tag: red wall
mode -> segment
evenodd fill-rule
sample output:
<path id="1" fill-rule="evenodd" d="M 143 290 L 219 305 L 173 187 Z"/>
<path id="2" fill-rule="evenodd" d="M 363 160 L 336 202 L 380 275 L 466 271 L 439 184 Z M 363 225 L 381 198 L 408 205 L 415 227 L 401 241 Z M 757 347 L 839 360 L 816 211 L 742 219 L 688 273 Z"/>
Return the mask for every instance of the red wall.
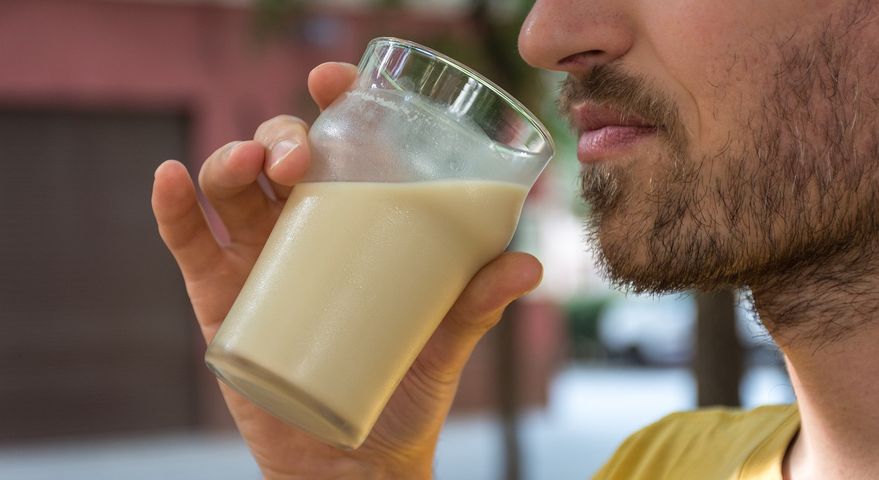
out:
<path id="1" fill-rule="evenodd" d="M 192 120 L 192 159 L 201 159 L 226 142 L 251 135 L 260 121 L 280 113 L 296 113 L 308 119 L 317 113 L 304 96 L 307 72 L 322 61 L 335 60 L 356 62 L 369 38 L 383 34 L 423 37 L 441 29 L 457 30 L 466 36 L 466 22 L 350 12 L 331 16 L 312 13 L 308 17 L 325 26 L 324 34 L 333 37 L 319 46 L 302 41 L 303 33 L 291 30 L 259 41 L 251 11 L 237 8 L 157 2 L 78 0 L 3 0 L 0 7 L 0 105 L 130 109 L 185 110 Z"/>
<path id="2" fill-rule="evenodd" d="M 392 35 L 424 42 L 439 34 L 473 38 L 466 19 L 406 17 L 394 13 L 344 12 L 310 12 L 298 25 L 261 41 L 254 28 L 253 12 L 243 9 L 189 3 L 82 0 L 4 0 L 0 2 L 0 108 L 11 106 L 20 108 L 157 110 L 187 113 L 190 123 L 189 165 L 193 171 L 216 148 L 232 140 L 250 137 L 261 121 L 281 113 L 294 113 L 310 121 L 317 113 L 307 97 L 305 84 L 308 70 L 325 60 L 356 62 L 370 37 Z M 543 402 L 547 377 L 557 364 L 560 325 L 551 308 L 542 308 L 543 314 L 530 316 L 520 330 L 521 351 L 528 359 L 525 400 Z M 485 383 L 478 353 L 462 385 Z M 462 394 L 458 407 L 485 405 L 485 393 Z M 219 403 L 208 417 L 224 416 Z M 489 377 L 494 369 L 486 364 Z"/>

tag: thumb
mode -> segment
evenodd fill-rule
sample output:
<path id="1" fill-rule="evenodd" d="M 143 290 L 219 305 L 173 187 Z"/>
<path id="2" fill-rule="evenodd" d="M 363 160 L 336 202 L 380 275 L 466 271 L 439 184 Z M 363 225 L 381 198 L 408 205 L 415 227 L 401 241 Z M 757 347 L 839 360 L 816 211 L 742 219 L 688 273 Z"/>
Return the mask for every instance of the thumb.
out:
<path id="1" fill-rule="evenodd" d="M 338 97 L 348 89 L 356 79 L 358 72 L 357 66 L 350 64 L 334 62 L 329 62 L 320 65 L 311 71 L 308 78 L 307 85 L 310 94 L 321 110 L 326 109 Z"/>
<path id="2" fill-rule="evenodd" d="M 500 319 L 503 310 L 515 300 L 531 291 L 538 286 L 542 277 L 542 264 L 532 255 L 517 252 L 503 254 L 481 269 L 471 281 L 435 332 L 421 353 L 416 364 L 420 368 L 429 369 L 428 377 L 443 383 L 454 384 L 478 342 Z"/>

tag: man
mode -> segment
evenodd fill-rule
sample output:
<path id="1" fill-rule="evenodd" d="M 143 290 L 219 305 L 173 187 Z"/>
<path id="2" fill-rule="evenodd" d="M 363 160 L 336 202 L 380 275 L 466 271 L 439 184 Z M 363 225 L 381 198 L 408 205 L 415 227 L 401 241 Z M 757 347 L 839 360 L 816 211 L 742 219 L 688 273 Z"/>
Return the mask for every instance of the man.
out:
<path id="1" fill-rule="evenodd" d="M 593 205 L 592 230 L 610 280 L 631 290 L 657 292 L 732 286 L 750 290 L 757 312 L 784 353 L 798 401 L 796 406 L 764 408 L 749 412 L 710 411 L 673 415 L 629 438 L 596 478 L 749 479 L 879 479 L 879 279 L 879 81 L 879 27 L 873 2 L 866 0 L 672 0 L 538 0 L 521 31 L 520 52 L 534 66 L 568 73 L 560 105 L 581 134 L 579 156 L 583 166 L 583 196 Z M 368 441 L 356 452 L 342 452 L 326 446 L 277 421 L 226 388 L 222 390 L 238 426 L 267 478 L 429 478 L 436 439 L 453 397 L 460 371 L 480 336 L 498 320 L 502 308 L 540 282 L 540 263 L 528 255 L 507 252 L 479 271 L 432 338 L 393 397 Z M 252 140 L 225 146 L 205 161 L 199 184 L 229 230 L 230 242 L 221 246 L 210 233 L 197 203 L 194 188 L 181 164 L 168 161 L 157 170 L 153 202 L 161 234 L 180 266 L 203 333 L 209 341 L 232 303 L 275 220 L 284 198 L 307 168 L 309 156 L 305 124 L 290 116 L 264 122 Z M 326 64 L 313 71 L 308 85 L 316 102 L 324 108 L 347 87 L 356 73 L 351 65 Z M 264 171 L 279 201 L 266 196 L 255 181 Z"/>

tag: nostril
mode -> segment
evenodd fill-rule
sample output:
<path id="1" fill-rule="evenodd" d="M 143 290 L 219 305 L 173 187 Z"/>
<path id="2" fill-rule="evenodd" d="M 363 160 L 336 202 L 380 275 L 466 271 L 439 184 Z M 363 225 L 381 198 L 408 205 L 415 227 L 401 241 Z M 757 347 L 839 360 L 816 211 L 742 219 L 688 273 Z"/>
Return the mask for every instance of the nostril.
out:
<path id="1" fill-rule="evenodd" d="M 607 53 L 602 50 L 593 49 L 568 56 L 562 59 L 558 62 L 560 66 L 582 65 L 585 66 L 593 64 Z"/>

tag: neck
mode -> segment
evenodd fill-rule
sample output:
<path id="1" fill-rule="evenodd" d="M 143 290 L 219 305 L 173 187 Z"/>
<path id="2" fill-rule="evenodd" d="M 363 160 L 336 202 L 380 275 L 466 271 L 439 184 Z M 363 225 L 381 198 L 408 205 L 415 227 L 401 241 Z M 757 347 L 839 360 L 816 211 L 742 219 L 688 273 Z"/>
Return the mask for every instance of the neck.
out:
<path id="1" fill-rule="evenodd" d="M 863 249 L 856 256 L 861 260 L 857 265 L 840 258 L 820 266 L 812 266 L 809 272 L 797 271 L 752 288 L 755 308 L 784 353 L 800 410 L 801 430 L 785 458 L 785 470 L 793 480 L 817 478 L 873 479 L 879 476 L 879 362 L 879 256 L 873 255 L 866 261 Z"/>

